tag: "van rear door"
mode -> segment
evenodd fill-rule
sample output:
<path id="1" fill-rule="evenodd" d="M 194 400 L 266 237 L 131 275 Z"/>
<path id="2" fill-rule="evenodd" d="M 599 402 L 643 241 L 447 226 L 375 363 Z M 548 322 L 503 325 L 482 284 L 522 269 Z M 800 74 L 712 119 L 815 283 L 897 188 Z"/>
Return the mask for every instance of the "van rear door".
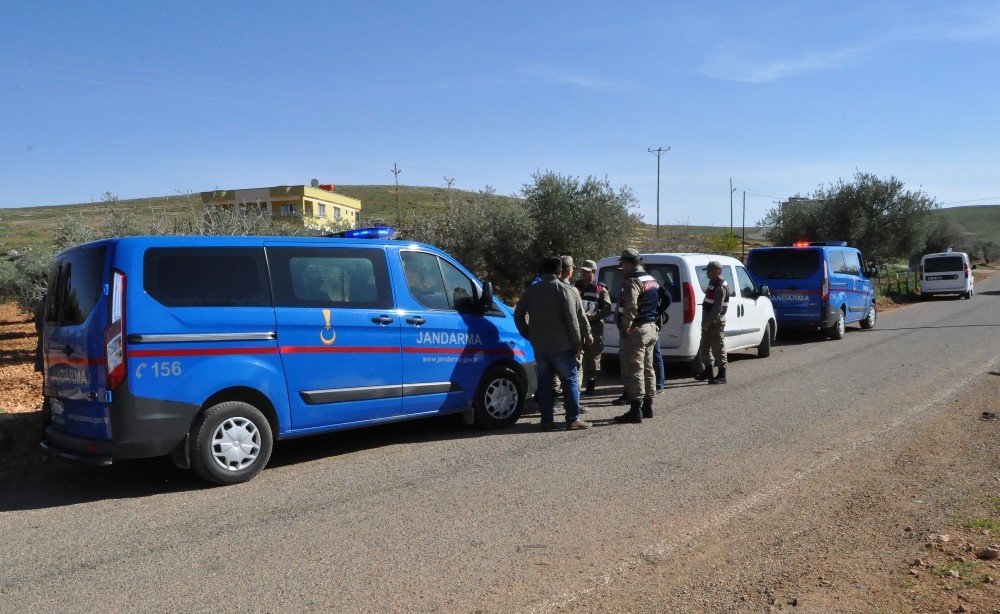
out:
<path id="1" fill-rule="evenodd" d="M 113 241 L 80 246 L 60 253 L 52 266 L 48 280 L 43 331 L 44 373 L 44 393 L 50 406 L 54 428 L 71 435 L 95 439 L 110 439 L 112 435 L 109 411 L 110 404 L 106 398 L 106 369 L 104 355 L 104 334 L 108 321 L 109 272 Z"/>
<path id="2" fill-rule="evenodd" d="M 774 307 L 776 318 L 781 321 L 804 322 L 817 322 L 823 319 L 823 297 L 824 261 L 820 248 L 795 247 L 793 248 L 760 248 L 751 250 L 748 256 L 748 271 L 757 286 L 768 285 L 771 295 L 771 301 Z"/>

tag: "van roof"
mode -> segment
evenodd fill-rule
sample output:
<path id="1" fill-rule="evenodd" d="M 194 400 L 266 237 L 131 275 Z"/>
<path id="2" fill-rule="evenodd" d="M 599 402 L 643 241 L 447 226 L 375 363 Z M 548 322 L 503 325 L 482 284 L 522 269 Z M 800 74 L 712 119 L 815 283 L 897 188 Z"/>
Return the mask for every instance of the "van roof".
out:
<path id="1" fill-rule="evenodd" d="M 652 258 L 665 257 L 679 258 L 679 259 L 704 261 L 715 260 L 725 263 L 742 266 L 742 262 L 737 259 L 727 256 L 715 254 L 684 252 L 671 253 L 665 252 L 659 252 L 657 253 L 641 253 L 640 256 L 645 260 Z M 605 267 L 611 261 L 616 262 L 619 260 L 619 256 L 608 256 L 601 259 L 599 265 L 603 262 Z"/>
<path id="2" fill-rule="evenodd" d="M 433 246 L 416 242 L 388 239 L 352 239 L 333 237 L 269 236 L 223 236 L 168 235 L 164 236 L 136 236 L 101 240 L 68 248 L 60 253 L 86 247 L 111 244 L 127 244 L 151 247 L 212 247 L 216 246 L 245 247 L 261 246 L 266 242 L 280 242 L 288 244 L 299 244 L 307 246 L 368 247 L 421 247 L 441 251 Z"/>
<path id="3" fill-rule="evenodd" d="M 942 252 L 929 254 L 925 254 L 922 258 L 924 259 L 936 257 L 960 256 L 968 259 L 968 255 L 964 252 L 959 252 L 954 251 L 950 252 Z"/>

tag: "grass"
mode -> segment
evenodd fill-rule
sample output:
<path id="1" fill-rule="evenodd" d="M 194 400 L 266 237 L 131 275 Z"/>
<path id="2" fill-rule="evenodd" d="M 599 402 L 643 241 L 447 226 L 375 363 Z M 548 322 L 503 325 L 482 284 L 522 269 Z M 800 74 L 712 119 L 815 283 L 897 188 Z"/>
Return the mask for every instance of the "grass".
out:
<path id="1" fill-rule="evenodd" d="M 1000 204 L 943 208 L 939 214 L 954 222 L 965 234 L 1000 243 Z"/>
<path id="2" fill-rule="evenodd" d="M 968 529 L 981 530 L 1000 531 L 1000 521 L 990 518 L 974 518 L 965 523 L 964 527 Z"/>
<path id="3" fill-rule="evenodd" d="M 932 572 L 937 576 L 946 577 L 950 577 L 952 571 L 957 572 L 961 578 L 965 578 L 978 566 L 978 562 L 974 561 L 952 561 Z"/>

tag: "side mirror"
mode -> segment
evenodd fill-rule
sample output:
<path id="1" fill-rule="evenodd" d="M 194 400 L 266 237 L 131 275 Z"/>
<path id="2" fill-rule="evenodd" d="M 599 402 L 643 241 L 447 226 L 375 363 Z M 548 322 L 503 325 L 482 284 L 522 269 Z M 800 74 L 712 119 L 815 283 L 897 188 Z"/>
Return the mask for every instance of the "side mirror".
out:
<path id="1" fill-rule="evenodd" d="M 972 264 L 971 267 L 972 270 L 976 270 L 977 269 L 977 265 L 976 264 Z"/>
<path id="2" fill-rule="evenodd" d="M 493 287 L 491 282 L 484 282 L 479 300 L 479 308 L 481 312 L 485 313 L 491 310 L 493 306 L 494 300 Z"/>
<path id="3" fill-rule="evenodd" d="M 764 285 L 760 287 L 759 292 L 759 296 L 766 297 L 770 297 L 770 291 L 768 285 Z"/>
<path id="4" fill-rule="evenodd" d="M 866 276 L 870 278 L 873 277 L 877 277 L 878 275 L 878 267 L 874 265 L 872 265 L 869 269 L 867 274 Z"/>

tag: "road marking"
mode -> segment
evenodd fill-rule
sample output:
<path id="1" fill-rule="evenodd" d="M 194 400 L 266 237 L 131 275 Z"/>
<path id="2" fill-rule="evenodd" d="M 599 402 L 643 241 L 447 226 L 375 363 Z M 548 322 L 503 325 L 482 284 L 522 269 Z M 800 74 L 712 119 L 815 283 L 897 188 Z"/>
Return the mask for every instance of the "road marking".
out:
<path id="1" fill-rule="evenodd" d="M 670 554 L 682 544 L 696 540 L 711 529 L 715 529 L 765 502 L 770 502 L 790 488 L 797 485 L 815 472 L 831 467 L 849 454 L 878 441 L 916 416 L 936 406 L 965 389 L 969 384 L 983 375 L 1000 361 L 1000 353 L 991 358 L 982 366 L 969 374 L 955 385 L 927 401 L 912 407 L 886 425 L 855 441 L 841 450 L 827 453 L 783 482 L 752 494 L 738 502 L 709 517 L 688 533 L 677 538 L 655 542 L 600 576 L 591 579 L 590 586 L 582 589 L 564 591 L 530 607 L 528 612 L 549 612 L 563 608 L 585 596 L 613 583 L 644 562 Z"/>

